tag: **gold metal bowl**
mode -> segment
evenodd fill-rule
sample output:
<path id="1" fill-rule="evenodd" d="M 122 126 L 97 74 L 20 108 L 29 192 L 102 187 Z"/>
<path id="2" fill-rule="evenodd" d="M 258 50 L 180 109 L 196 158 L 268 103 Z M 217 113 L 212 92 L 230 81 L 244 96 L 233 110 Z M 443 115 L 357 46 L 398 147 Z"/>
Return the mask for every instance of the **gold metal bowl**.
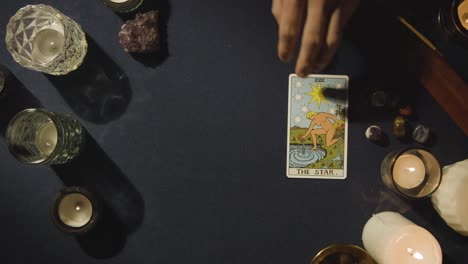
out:
<path id="1" fill-rule="evenodd" d="M 332 245 L 323 249 L 315 256 L 311 262 L 311 264 L 376 264 L 376 263 L 365 250 L 355 245 L 342 245 L 338 244 L 336 245 Z"/>

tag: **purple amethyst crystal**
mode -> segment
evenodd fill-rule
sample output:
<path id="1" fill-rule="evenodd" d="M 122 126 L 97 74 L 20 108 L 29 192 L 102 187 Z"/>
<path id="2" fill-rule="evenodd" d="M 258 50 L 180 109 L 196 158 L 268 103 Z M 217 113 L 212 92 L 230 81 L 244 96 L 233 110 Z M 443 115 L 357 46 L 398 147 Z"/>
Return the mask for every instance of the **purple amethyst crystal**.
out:
<path id="1" fill-rule="evenodd" d="M 143 14 L 137 14 L 135 19 L 129 20 L 123 25 L 119 34 L 119 40 L 122 46 L 126 52 L 139 53 L 152 53 L 160 51 L 160 34 L 158 29 L 158 25 L 159 15 L 158 11 L 150 11 Z"/>

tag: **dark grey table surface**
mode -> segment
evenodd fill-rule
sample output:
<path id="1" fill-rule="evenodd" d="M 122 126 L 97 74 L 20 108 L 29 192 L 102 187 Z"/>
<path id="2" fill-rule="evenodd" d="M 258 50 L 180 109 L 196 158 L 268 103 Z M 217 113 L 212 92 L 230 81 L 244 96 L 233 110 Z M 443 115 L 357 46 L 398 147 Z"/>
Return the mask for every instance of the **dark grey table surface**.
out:
<path id="1" fill-rule="evenodd" d="M 331 244 L 346 243 L 361 245 L 362 228 L 372 213 L 388 210 L 397 211 L 432 232 L 442 246 L 446 263 L 467 263 L 468 240 L 450 229 L 432 208 L 430 201 L 409 202 L 396 197 L 384 187 L 379 175 L 380 161 L 390 151 L 419 144 L 400 142 L 391 137 L 389 147 L 376 146 L 364 138 L 363 133 L 370 124 L 379 124 L 390 134 L 392 121 L 389 116 L 379 115 L 366 106 L 364 85 L 404 87 L 412 97 L 418 121 L 432 127 L 434 134 L 432 142 L 427 147 L 446 165 L 467 158 L 468 139 L 423 88 L 401 79 L 396 71 L 387 71 L 378 78 L 374 78 L 365 56 L 352 42 L 345 40 L 334 63 L 326 73 L 345 74 L 351 76 L 348 163 L 348 178 L 344 180 L 307 180 L 289 179 L 285 176 L 288 76 L 294 66 L 280 63 L 276 57 L 276 26 L 270 12 L 270 1 L 172 1 L 161 4 L 167 43 L 162 55 L 145 58 L 133 57 L 123 51 L 116 38 L 123 20 L 97 0 L 73 1 L 45 1 L 79 22 L 92 40 L 89 55 L 78 71 L 66 77 L 52 77 L 25 69 L 16 64 L 6 50 L 4 42 L 0 41 L 0 62 L 8 67 L 25 88 L 12 89 L 2 103 L 0 118 L 3 130 L 9 114 L 24 107 L 41 106 L 52 111 L 67 113 L 81 121 L 92 138 L 83 155 L 71 164 L 54 168 L 30 166 L 19 163 L 9 154 L 4 139 L 0 139 L 0 220 L 1 232 L 0 263 L 308 263 L 318 250 Z M 66 185 L 90 185 L 103 196 L 109 209 L 106 221 L 93 235 L 79 238 L 64 235 L 53 226 L 49 210 L 54 194 Z M 3 39 L 8 20 L 20 7 L 40 1 L 4 1 L 0 10 L 0 32 Z M 99 84 L 99 70 L 118 83 Z"/>

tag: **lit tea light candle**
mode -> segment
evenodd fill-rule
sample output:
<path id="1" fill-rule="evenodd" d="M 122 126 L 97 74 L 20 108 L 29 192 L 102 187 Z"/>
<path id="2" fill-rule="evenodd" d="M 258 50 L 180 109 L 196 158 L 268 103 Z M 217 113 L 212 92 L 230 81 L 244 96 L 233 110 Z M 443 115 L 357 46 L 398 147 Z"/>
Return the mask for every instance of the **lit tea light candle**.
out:
<path id="1" fill-rule="evenodd" d="M 46 28 L 38 32 L 35 36 L 32 41 L 32 58 L 41 63 L 47 63 L 51 61 L 56 57 L 63 51 L 65 43 L 65 38 L 63 32 L 63 28 L 62 31 L 50 28 Z"/>
<path id="2" fill-rule="evenodd" d="M 58 214 L 61 221 L 66 225 L 72 227 L 81 227 L 89 223 L 93 213 L 93 207 L 89 199 L 85 196 L 81 194 L 76 193 L 72 193 L 63 197 L 59 204 L 58 209 Z"/>
<path id="3" fill-rule="evenodd" d="M 56 146 L 57 142 L 57 138 L 58 136 L 56 127 L 52 121 L 46 123 L 39 128 L 36 133 L 36 146 L 39 151 L 46 155 L 50 155 L 52 153 Z"/>
<path id="4" fill-rule="evenodd" d="M 466 1 L 461 2 L 457 9 L 458 17 L 462 26 L 467 30 L 468 30 L 468 0 L 464 0 Z"/>
<path id="5" fill-rule="evenodd" d="M 440 185 L 442 172 L 440 164 L 436 157 L 426 150 L 418 148 L 411 148 L 392 152 L 387 155 L 382 162 L 381 167 L 381 176 L 383 181 L 388 188 L 405 197 L 405 198 L 418 199 L 426 198 L 432 195 Z"/>
<path id="6" fill-rule="evenodd" d="M 103 0 L 106 5 L 116 12 L 123 13 L 131 12 L 132 11 L 136 9 L 142 4 L 143 0 Z"/>
<path id="7" fill-rule="evenodd" d="M 394 180 L 396 184 L 403 188 L 409 189 L 417 187 L 424 181 L 426 172 L 424 164 L 421 159 L 414 155 L 409 154 L 405 154 L 397 158 L 395 162 L 393 169 Z"/>
<path id="8" fill-rule="evenodd" d="M 89 231 L 94 226 L 97 219 L 98 211 L 98 204 L 90 192 L 83 188 L 77 187 L 68 187 L 57 194 L 54 203 L 52 210 L 52 215 L 55 225 L 61 230 L 68 233 L 83 233 Z"/>
<path id="9" fill-rule="evenodd" d="M 410 264 L 414 263 L 423 264 L 442 264 L 442 251 L 438 242 L 430 232 L 423 228 L 416 225 L 398 213 L 392 212 L 382 212 L 370 218 L 364 227 L 362 235 L 363 244 L 368 253 L 380 264 Z"/>
<path id="10" fill-rule="evenodd" d="M 8 147 L 11 154 L 20 161 L 30 164 L 42 164 L 47 165 L 62 164 L 67 162 L 76 157 L 80 152 L 85 140 L 85 133 L 84 129 L 78 121 L 64 114 L 50 112 L 46 110 L 33 108 L 31 109 L 26 109 L 16 114 L 11 120 L 7 127 L 6 136 Z"/>

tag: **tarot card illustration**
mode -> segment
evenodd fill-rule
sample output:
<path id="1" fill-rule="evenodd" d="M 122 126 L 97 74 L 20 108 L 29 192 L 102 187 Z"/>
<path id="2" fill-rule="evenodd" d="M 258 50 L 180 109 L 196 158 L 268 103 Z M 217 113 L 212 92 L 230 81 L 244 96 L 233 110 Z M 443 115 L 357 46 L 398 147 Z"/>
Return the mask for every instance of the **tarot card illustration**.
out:
<path id="1" fill-rule="evenodd" d="M 292 73 L 289 77 L 288 139 L 287 158 L 287 177 L 292 178 L 346 179 L 347 148 L 347 129 L 348 85 L 349 77 L 342 75 L 310 75 L 304 79 Z"/>

